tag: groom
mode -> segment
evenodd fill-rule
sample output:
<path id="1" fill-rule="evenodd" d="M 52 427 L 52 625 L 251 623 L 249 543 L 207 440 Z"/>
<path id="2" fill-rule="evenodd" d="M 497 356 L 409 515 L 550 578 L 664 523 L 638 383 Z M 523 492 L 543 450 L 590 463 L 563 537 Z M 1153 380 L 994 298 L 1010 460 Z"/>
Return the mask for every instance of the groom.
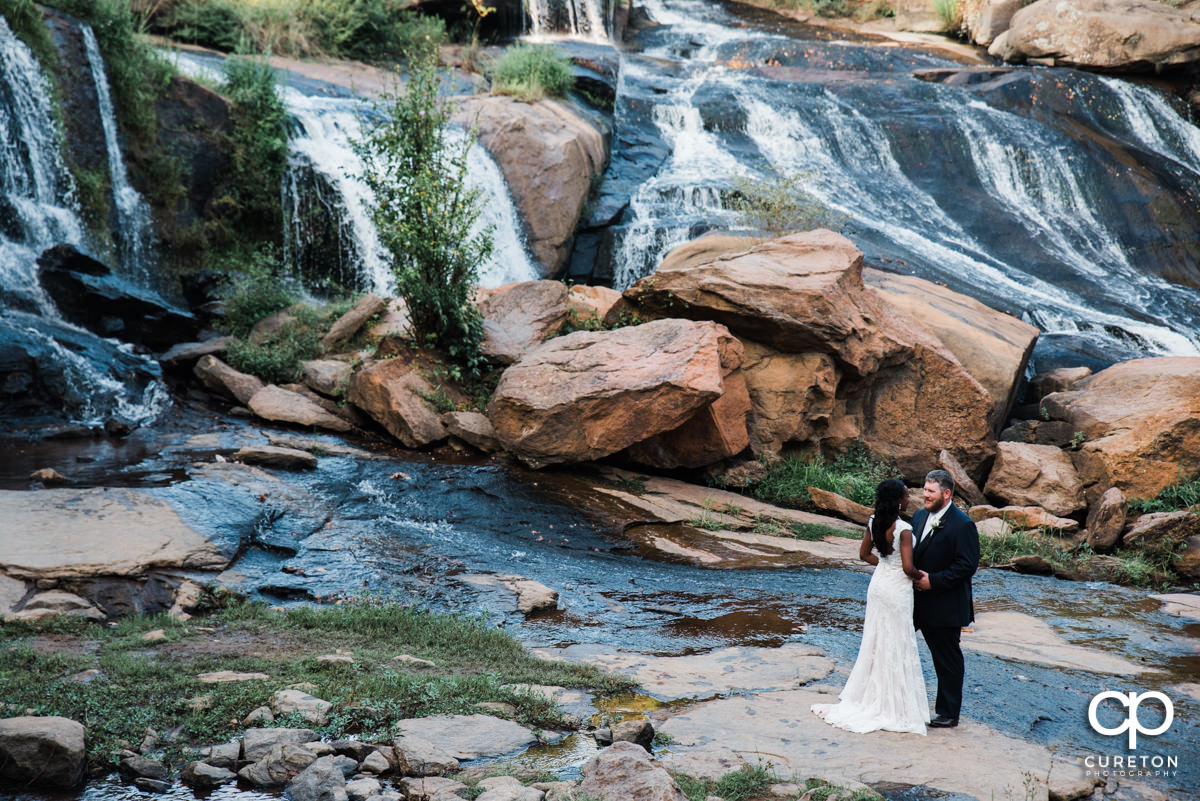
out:
<path id="1" fill-rule="evenodd" d="M 955 484 L 950 474 L 943 470 L 933 470 L 926 475 L 923 493 L 924 508 L 916 512 L 912 521 L 915 540 L 913 562 L 920 575 L 914 582 L 914 625 L 923 635 L 931 654 L 938 681 L 935 716 L 929 727 L 948 728 L 957 726 L 960 713 L 964 675 L 964 660 L 960 645 L 961 628 L 974 620 L 971 579 L 978 566 L 980 549 L 976 525 L 951 502 Z"/>

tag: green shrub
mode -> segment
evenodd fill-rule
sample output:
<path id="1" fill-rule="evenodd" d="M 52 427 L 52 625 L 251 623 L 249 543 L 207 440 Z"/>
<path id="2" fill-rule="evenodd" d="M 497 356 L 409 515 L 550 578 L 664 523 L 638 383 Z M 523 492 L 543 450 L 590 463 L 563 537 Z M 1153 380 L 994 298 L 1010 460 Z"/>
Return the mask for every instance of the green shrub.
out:
<path id="1" fill-rule="evenodd" d="M 226 312 L 221 327 L 224 332 L 239 338 L 244 338 L 258 321 L 295 303 L 295 299 L 282 282 L 278 274 L 278 262 L 275 248 L 265 247 L 251 256 L 243 271 L 229 275 L 222 296 Z"/>
<path id="2" fill-rule="evenodd" d="M 354 145 L 364 162 L 364 179 L 376 196 L 373 218 L 385 247 L 391 255 L 397 295 L 406 301 L 415 334 L 423 342 L 441 348 L 451 362 L 475 378 L 482 373 L 482 321 L 472 299 L 479 267 L 493 252 L 492 228 L 473 231 L 482 210 L 480 194 L 466 184 L 467 156 L 472 143 L 470 136 L 455 144 L 448 136 L 450 108 L 439 96 L 437 41 L 426 39 L 409 54 L 409 80 L 401 93 L 386 95 L 378 109 L 384 117 Z"/>
<path id="3" fill-rule="evenodd" d="M 281 184 L 286 169 L 288 146 L 286 126 L 286 110 L 278 94 L 274 72 L 264 61 L 246 58 L 230 58 L 225 65 L 227 78 L 226 91 L 230 100 L 230 137 L 232 164 L 232 189 L 230 195 L 234 205 L 232 222 L 244 239 L 274 241 L 282 227 Z"/>
<path id="4" fill-rule="evenodd" d="M 680 788 L 690 801 L 704 801 L 707 797 L 715 795 L 727 801 L 745 801 L 749 799 L 761 797 L 770 786 L 778 781 L 771 772 L 769 766 L 758 765 L 754 766 L 747 765 L 737 770 L 729 773 L 716 780 L 695 778 L 678 772 L 673 775 Z"/>
<path id="5" fill-rule="evenodd" d="M 6 19 L 13 33 L 33 51 L 35 56 L 44 69 L 52 68 L 57 60 L 57 55 L 41 12 L 35 0 L 0 0 L 0 15 Z"/>
<path id="6" fill-rule="evenodd" d="M 511 95 L 530 102 L 549 96 L 562 96 L 573 87 L 574 80 L 572 67 L 569 59 L 559 53 L 554 47 L 545 45 L 519 45 L 509 49 L 501 59 L 492 78 L 492 90 L 494 94 Z"/>
<path id="7" fill-rule="evenodd" d="M 1200 478 L 1189 481 L 1179 481 L 1165 488 L 1154 499 L 1146 499 L 1136 498 L 1131 500 L 1129 505 L 1132 510 L 1139 513 L 1162 512 L 1176 511 L 1190 508 L 1200 505 Z"/>
<path id="8" fill-rule="evenodd" d="M 960 0 L 934 0 L 934 9 L 943 25 L 943 31 L 953 33 L 958 32 L 962 26 L 963 20 L 963 13 Z"/>
<path id="9" fill-rule="evenodd" d="M 299 380 L 303 374 L 300 362 L 318 357 L 322 351 L 321 345 L 323 316 L 311 307 L 300 306 L 295 308 L 293 318 L 288 320 L 275 332 L 260 342 L 253 342 L 246 339 L 235 339 L 227 350 L 226 357 L 230 365 L 236 369 L 256 376 L 269 383 L 287 383 Z"/>
<path id="10" fill-rule="evenodd" d="M 807 506 L 811 504 L 808 487 L 815 487 L 839 494 L 863 505 L 873 506 L 875 489 L 879 482 L 891 478 L 901 478 L 902 474 L 889 460 L 872 452 L 858 441 L 848 451 L 833 458 L 789 456 L 774 463 L 766 475 L 754 488 L 755 497 L 777 504 Z"/>
<path id="11" fill-rule="evenodd" d="M 803 187 L 809 175 L 799 173 L 765 178 L 734 177 L 733 191 L 727 202 L 730 209 L 741 214 L 749 226 L 771 237 L 779 237 L 798 231 L 806 231 L 821 227 L 838 229 L 846 222 L 844 216 L 830 211 Z"/>

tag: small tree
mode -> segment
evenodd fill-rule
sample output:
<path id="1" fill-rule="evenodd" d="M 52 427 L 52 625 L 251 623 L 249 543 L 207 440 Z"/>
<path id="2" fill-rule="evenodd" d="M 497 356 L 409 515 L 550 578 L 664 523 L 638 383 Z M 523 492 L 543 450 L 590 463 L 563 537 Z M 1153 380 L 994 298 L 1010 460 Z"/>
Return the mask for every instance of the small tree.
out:
<path id="1" fill-rule="evenodd" d="M 377 197 L 373 217 L 384 245 L 391 254 L 398 296 L 405 300 L 416 336 L 441 348 L 453 361 L 477 374 L 481 362 L 482 322 L 471 298 L 480 265 L 493 253 L 492 229 L 474 230 L 482 209 L 479 191 L 466 186 L 467 156 L 473 141 L 469 135 L 457 143 L 448 137 L 449 105 L 439 97 L 437 41 L 428 37 L 408 53 L 409 79 L 401 92 L 385 95 L 377 109 L 383 116 L 354 146 L 365 164 L 364 178 Z"/>

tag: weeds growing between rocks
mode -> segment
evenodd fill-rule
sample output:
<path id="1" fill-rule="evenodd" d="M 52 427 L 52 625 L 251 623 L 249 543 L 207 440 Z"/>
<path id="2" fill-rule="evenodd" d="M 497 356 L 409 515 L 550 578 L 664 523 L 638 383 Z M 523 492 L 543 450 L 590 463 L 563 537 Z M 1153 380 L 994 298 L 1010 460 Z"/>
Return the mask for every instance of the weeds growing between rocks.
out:
<path id="1" fill-rule="evenodd" d="M 773 463 L 765 477 L 753 488 L 754 497 L 777 505 L 812 508 L 808 487 L 814 487 L 836 493 L 862 505 L 873 506 L 876 485 L 885 479 L 902 477 L 900 472 L 888 459 L 872 452 L 861 443 L 856 443 L 849 451 L 831 458 L 790 455 Z"/>
<path id="2" fill-rule="evenodd" d="M 630 689 L 629 680 L 603 674 L 596 667 L 536 659 L 509 635 L 473 617 L 436 614 L 388 601 L 358 598 L 336 606 L 300 606 L 280 613 L 261 605 L 240 603 L 183 624 L 162 615 L 130 617 L 111 629 L 75 623 L 39 630 L 12 623 L 0 627 L 0 681 L 7 714 L 61 715 L 82 722 L 88 729 L 89 763 L 99 767 L 115 763 L 114 753 L 121 739 L 139 743 L 149 727 L 165 735 L 168 760 L 183 759 L 185 747 L 229 741 L 243 730 L 240 721 L 251 711 L 268 703 L 273 692 L 295 683 L 313 684 L 312 694 L 334 703 L 327 723 L 317 731 L 330 739 L 352 734 L 368 738 L 390 738 L 394 720 L 443 713 L 471 713 L 480 702 L 497 701 L 515 706 L 517 721 L 529 727 L 570 728 L 550 700 L 505 687 L 512 683 L 530 683 L 592 688 L 607 693 Z M 220 670 L 266 673 L 271 679 L 204 684 L 197 675 Z M 353 654 L 353 665 L 326 665 L 315 658 L 339 649 Z M 415 668 L 392 660 L 403 653 L 434 662 L 433 668 Z M 163 628 L 166 639 L 151 644 L 141 639 L 147 631 Z M 308 725 L 282 716 L 275 725 Z M 99 670 L 91 679 L 81 672 Z"/>
<path id="3" fill-rule="evenodd" d="M 511 95 L 530 103 L 548 97 L 562 97 L 574 86 L 574 78 L 570 60 L 558 52 L 552 45 L 518 45 L 507 50 L 492 76 L 492 90 L 494 94 Z"/>
<path id="4" fill-rule="evenodd" d="M 1010 567 L 1018 557 L 1030 555 L 1044 559 L 1059 577 L 1111 582 L 1143 588 L 1161 590 L 1174 586 L 1179 580 L 1174 568 L 1184 543 L 1167 541 L 1148 549 L 1122 549 L 1111 555 L 1098 554 L 1086 543 L 1073 544 L 1048 531 L 1013 530 L 1004 534 L 980 537 L 982 567 Z"/>

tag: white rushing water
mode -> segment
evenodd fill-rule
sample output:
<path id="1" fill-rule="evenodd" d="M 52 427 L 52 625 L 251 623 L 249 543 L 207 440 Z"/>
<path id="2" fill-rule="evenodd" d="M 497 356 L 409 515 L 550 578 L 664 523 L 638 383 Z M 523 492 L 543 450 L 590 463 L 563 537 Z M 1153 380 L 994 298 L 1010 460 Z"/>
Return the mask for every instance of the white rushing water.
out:
<path id="1" fill-rule="evenodd" d="M 151 275 L 153 234 L 149 207 L 139 192 L 130 185 L 124 159 L 121 152 L 116 119 L 104 62 L 91 26 L 81 22 L 81 32 L 97 97 L 98 108 L 103 131 L 109 168 L 112 196 L 115 207 L 118 229 L 116 235 L 119 247 L 120 262 L 126 276 L 142 286 L 149 286 Z"/>
<path id="2" fill-rule="evenodd" d="M 611 6 L 603 0 L 526 0 L 524 6 L 529 19 L 528 37 L 535 40 L 558 34 L 599 42 L 607 42 L 611 36 L 611 19 L 608 12 Z"/>
<path id="3" fill-rule="evenodd" d="M 0 85 L 6 89 L 0 96 L 0 198 L 5 208 L 1 211 L 10 221 L 0 228 L 0 300 L 45 314 L 55 314 L 53 307 L 37 282 L 37 257 L 47 248 L 59 243 L 78 245 L 83 241 L 84 231 L 75 202 L 73 182 L 60 154 L 58 126 L 52 114 L 51 94 L 39 66 L 30 49 L 17 39 L 4 19 L 0 16 Z"/>
<path id="4" fill-rule="evenodd" d="M 343 251 L 352 255 L 362 288 L 386 295 L 391 293 L 395 284 L 390 269 L 390 257 L 381 242 L 370 213 L 375 197 L 362 177 L 364 165 L 351 144 L 363 137 L 363 121 L 371 112 L 371 106 L 362 99 L 311 94 L 291 85 L 281 86 L 281 98 L 298 127 L 289 140 L 292 167 L 310 169 L 318 173 L 337 195 L 336 208 L 327 211 L 336 216 L 345 247 Z M 522 222 L 499 167 L 483 147 L 477 144 L 471 148 L 468 158 L 467 185 L 481 191 L 482 213 L 475 230 L 493 226 L 494 255 L 480 268 L 479 283 L 488 289 L 513 281 L 533 280 L 540 276 L 525 246 Z M 304 224 L 299 211 L 307 199 L 297 194 L 312 190 L 292 173 L 285 177 L 283 203 L 287 219 L 285 250 L 294 256 L 306 246 Z M 223 82 L 223 73 L 213 60 L 179 52 L 172 55 L 182 72 L 212 82 Z M 461 141 L 462 129 L 450 128 L 449 135 L 453 142 Z"/>

